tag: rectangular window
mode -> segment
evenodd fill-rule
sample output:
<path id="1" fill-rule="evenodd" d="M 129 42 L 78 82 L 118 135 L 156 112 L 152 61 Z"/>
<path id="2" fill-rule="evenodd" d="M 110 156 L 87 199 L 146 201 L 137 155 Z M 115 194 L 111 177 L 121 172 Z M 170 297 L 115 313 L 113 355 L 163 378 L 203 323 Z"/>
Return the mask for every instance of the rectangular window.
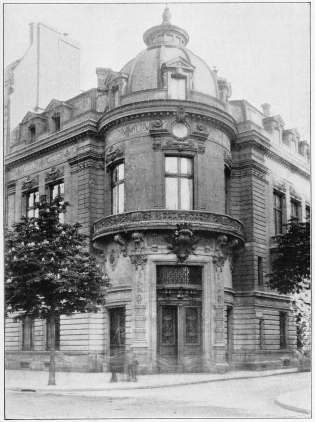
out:
<path id="1" fill-rule="evenodd" d="M 225 192 L 225 214 L 229 214 L 230 210 L 228 209 L 230 208 L 229 205 L 230 183 L 230 171 L 226 166 L 224 173 L 224 180 L 225 184 L 224 188 Z"/>
<path id="2" fill-rule="evenodd" d="M 258 267 L 258 284 L 259 286 L 263 286 L 263 259 L 262 257 L 258 257 L 257 261 Z"/>
<path id="3" fill-rule="evenodd" d="M 49 190 L 50 202 L 52 202 L 56 197 L 60 197 L 63 198 L 64 196 L 64 182 L 62 181 L 50 186 L 49 185 Z M 64 223 L 64 213 L 60 213 L 62 214 L 59 214 L 59 221 L 62 223 Z M 63 203 L 63 201 L 60 202 Z"/>
<path id="4" fill-rule="evenodd" d="M 280 349 L 286 349 L 287 347 L 287 337 L 286 339 L 287 333 L 287 326 L 286 328 L 287 320 L 287 316 L 285 312 L 280 312 L 279 315 L 280 333 Z"/>
<path id="5" fill-rule="evenodd" d="M 186 78 L 177 78 L 171 77 L 170 80 L 170 84 L 169 95 L 171 99 L 176 99 L 185 100 L 186 98 Z"/>
<path id="6" fill-rule="evenodd" d="M 55 348 L 56 350 L 60 350 L 60 316 L 56 316 L 55 319 L 54 326 L 52 327 L 49 321 L 46 321 L 46 350 L 50 350 L 51 343 L 50 340 L 51 333 L 51 329 L 54 329 L 55 333 Z"/>
<path id="7" fill-rule="evenodd" d="M 124 211 L 124 163 L 120 163 L 113 168 L 112 173 L 112 214 L 116 214 L 123 213 Z"/>
<path id="8" fill-rule="evenodd" d="M 305 216 L 306 220 L 310 221 L 310 208 L 311 207 L 307 206 L 305 208 Z"/>
<path id="9" fill-rule="evenodd" d="M 283 232 L 283 195 L 280 194 L 276 192 L 273 193 L 274 205 L 274 221 L 275 235 L 282 234 Z"/>
<path id="10" fill-rule="evenodd" d="M 52 129 L 53 133 L 59 132 L 61 128 L 61 122 L 60 115 L 61 114 L 57 113 L 56 114 L 52 116 Z"/>
<path id="11" fill-rule="evenodd" d="M 189 158 L 179 157 L 165 157 L 165 189 L 166 209 L 174 209 L 193 210 L 193 160 Z"/>
<path id="12" fill-rule="evenodd" d="M 38 190 L 37 190 L 30 192 L 26 193 L 26 217 L 30 218 L 35 217 L 37 218 L 38 216 L 38 209 L 35 209 L 35 205 L 38 201 L 39 203 L 39 194 Z"/>
<path id="13" fill-rule="evenodd" d="M 23 351 L 32 350 L 34 349 L 34 320 L 31 318 L 27 317 L 22 320 L 22 349 Z"/>
<path id="14" fill-rule="evenodd" d="M 35 142 L 36 138 L 36 127 L 35 125 L 31 125 L 28 130 L 29 134 L 29 142 Z"/>
<path id="15" fill-rule="evenodd" d="M 290 203 L 291 205 L 291 218 L 290 218 L 292 222 L 298 222 L 300 219 L 300 206 L 299 202 L 293 200 L 292 199 Z"/>
<path id="16" fill-rule="evenodd" d="M 260 345 L 260 349 L 263 349 L 264 347 L 264 321 L 263 319 L 259 319 L 259 337 Z"/>

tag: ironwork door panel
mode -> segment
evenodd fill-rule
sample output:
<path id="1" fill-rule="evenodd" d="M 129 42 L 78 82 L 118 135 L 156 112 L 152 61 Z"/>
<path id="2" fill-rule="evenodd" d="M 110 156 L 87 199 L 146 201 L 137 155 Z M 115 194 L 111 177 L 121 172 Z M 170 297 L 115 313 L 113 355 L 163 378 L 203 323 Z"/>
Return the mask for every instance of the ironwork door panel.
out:
<path id="1" fill-rule="evenodd" d="M 159 344 L 159 361 L 158 363 L 161 370 L 167 372 L 172 372 L 176 371 L 177 367 L 178 351 L 178 311 L 177 306 L 159 306 L 159 322 L 158 326 Z"/>

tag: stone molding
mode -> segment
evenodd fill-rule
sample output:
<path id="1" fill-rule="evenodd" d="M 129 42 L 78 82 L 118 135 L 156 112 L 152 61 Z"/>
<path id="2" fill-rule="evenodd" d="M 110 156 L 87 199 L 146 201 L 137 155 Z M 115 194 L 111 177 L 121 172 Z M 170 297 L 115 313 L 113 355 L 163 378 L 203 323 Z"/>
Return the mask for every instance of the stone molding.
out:
<path id="1" fill-rule="evenodd" d="M 8 154 L 5 160 L 5 167 L 7 172 L 12 166 L 20 165 L 20 163 L 31 160 L 35 157 L 46 154 L 49 151 L 58 149 L 65 146 L 67 144 L 89 136 L 97 136 L 97 121 L 88 120 L 80 124 L 64 130 L 61 132 L 56 133 L 48 137 L 47 140 L 43 140 L 28 145 L 11 154 Z"/>
<path id="2" fill-rule="evenodd" d="M 284 181 L 276 180 L 274 179 L 273 183 L 274 189 L 275 189 L 284 193 L 286 192 L 286 185 Z"/>
<path id="3" fill-rule="evenodd" d="M 307 180 L 310 180 L 310 174 L 304 171 L 298 167 L 274 152 L 270 151 L 268 151 L 266 155 L 269 158 L 279 164 L 280 164 L 291 171 L 296 173 L 300 176 Z"/>
<path id="4" fill-rule="evenodd" d="M 9 182 L 8 181 L 6 185 L 7 189 L 7 193 L 8 195 L 13 194 L 15 194 L 16 190 L 16 185 L 17 181 L 15 180 L 13 180 Z"/>
<path id="5" fill-rule="evenodd" d="M 229 216 L 202 211 L 145 210 L 147 211 L 138 211 L 105 217 L 96 221 L 93 226 L 93 241 L 100 237 L 115 233 L 122 231 L 136 230 L 159 229 L 168 230 L 175 227 L 179 224 L 188 224 L 192 226 L 194 230 L 200 230 L 230 234 L 244 241 L 243 226 L 241 222 Z"/>
<path id="6" fill-rule="evenodd" d="M 75 157 L 68 159 L 68 163 L 69 163 L 71 168 L 70 171 L 72 173 L 79 171 L 85 168 L 89 168 L 104 169 L 104 160 L 102 154 L 98 153 L 94 151 L 86 151 L 88 152 L 81 153 L 79 154 Z"/>
<path id="7" fill-rule="evenodd" d="M 160 119 L 166 116 L 176 116 L 181 102 L 177 100 L 150 100 L 146 101 L 142 101 L 132 104 L 128 104 L 116 108 L 107 113 L 100 119 L 99 124 L 100 132 L 103 133 L 112 127 L 116 126 L 124 122 L 138 119 L 149 118 Z M 237 124 L 233 117 L 224 111 L 210 105 L 189 101 L 185 101 L 185 111 L 186 117 L 198 120 L 198 123 L 207 122 L 228 133 L 231 138 L 235 139 L 237 134 Z"/>

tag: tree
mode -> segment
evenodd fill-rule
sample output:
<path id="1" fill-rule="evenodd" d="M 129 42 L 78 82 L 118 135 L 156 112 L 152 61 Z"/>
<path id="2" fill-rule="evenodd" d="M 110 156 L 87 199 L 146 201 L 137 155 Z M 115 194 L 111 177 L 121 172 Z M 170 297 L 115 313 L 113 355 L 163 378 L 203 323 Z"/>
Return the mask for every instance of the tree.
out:
<path id="1" fill-rule="evenodd" d="M 276 257 L 272 263 L 272 272 L 269 276 L 268 284 L 272 289 L 276 289 L 283 294 L 291 294 L 291 299 L 292 309 L 298 329 L 298 347 L 304 355 L 308 354 L 310 350 L 311 318 L 311 309 L 310 304 L 311 300 L 310 289 L 310 221 L 305 222 L 292 222 L 287 225 L 287 232 L 283 235 L 279 237 L 279 246 L 276 253 Z"/>
<path id="2" fill-rule="evenodd" d="M 15 313 L 14 318 L 21 321 L 23 318 L 44 319 L 50 323 L 50 327 L 54 327 L 55 317 L 63 315 L 70 316 L 74 313 L 97 312 L 105 300 L 106 288 L 109 284 L 108 279 L 98 267 L 96 257 L 88 253 L 87 237 L 79 231 L 81 226 L 77 223 L 73 225 L 60 223 L 59 214 L 65 213 L 69 204 L 64 202 L 61 197 L 57 197 L 51 203 L 47 201 L 46 196 L 42 196 L 39 203 L 34 206 L 38 209 L 38 217 L 22 217 L 19 223 L 14 224 L 12 229 L 6 231 L 5 274 L 5 294 L 6 314 Z M 50 364 L 48 385 L 55 385 L 55 330 L 50 328 Z"/>
<path id="3" fill-rule="evenodd" d="M 287 233 L 279 237 L 279 245 L 276 253 L 276 257 L 272 263 L 272 272 L 269 276 L 268 286 L 273 289 L 277 289 L 282 294 L 289 294 L 298 293 L 306 288 L 310 288 L 310 221 L 302 223 L 297 223 L 293 222 L 288 224 Z"/>

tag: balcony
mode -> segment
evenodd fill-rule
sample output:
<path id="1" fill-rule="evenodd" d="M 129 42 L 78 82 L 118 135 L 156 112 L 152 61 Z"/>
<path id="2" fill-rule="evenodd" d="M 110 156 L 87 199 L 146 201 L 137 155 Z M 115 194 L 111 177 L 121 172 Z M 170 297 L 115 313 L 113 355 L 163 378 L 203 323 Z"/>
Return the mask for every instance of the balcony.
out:
<path id="1" fill-rule="evenodd" d="M 179 224 L 190 224 L 195 231 L 205 231 L 219 233 L 229 234 L 244 242 L 243 226 L 240 221 L 225 215 L 201 211 L 165 210 L 151 210 L 137 211 L 104 217 L 96 221 L 93 226 L 93 233 L 92 240 L 94 241 L 105 236 L 111 235 L 122 231 L 141 230 L 163 230 L 174 229 Z"/>

